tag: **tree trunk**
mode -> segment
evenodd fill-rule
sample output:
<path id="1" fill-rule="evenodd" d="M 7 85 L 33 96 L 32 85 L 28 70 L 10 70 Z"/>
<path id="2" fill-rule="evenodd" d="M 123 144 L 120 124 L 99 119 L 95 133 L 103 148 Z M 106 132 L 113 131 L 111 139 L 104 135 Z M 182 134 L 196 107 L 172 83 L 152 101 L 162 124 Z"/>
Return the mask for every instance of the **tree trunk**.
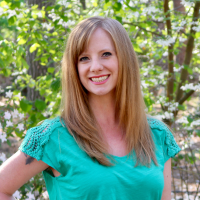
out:
<path id="1" fill-rule="evenodd" d="M 29 66 L 28 72 L 29 76 L 30 74 L 35 81 L 39 75 L 40 76 L 45 75 L 47 71 L 47 67 L 45 66 L 40 65 L 40 62 L 38 61 L 34 61 L 34 60 L 36 57 L 37 51 L 35 51 L 32 53 L 30 53 L 29 48 L 30 50 L 30 46 L 27 47 L 26 60 Z M 27 2 L 28 6 L 33 6 L 31 5 L 37 4 L 38 5 L 38 9 L 42 9 L 43 6 L 45 6 L 45 8 L 54 4 L 55 2 L 55 0 L 47 0 L 49 1 L 43 0 L 28 0 Z M 36 99 L 40 99 L 42 98 L 39 93 L 39 91 L 36 91 L 34 86 L 34 88 L 27 87 L 27 99 L 31 101 L 35 101 Z"/>
<path id="2" fill-rule="evenodd" d="M 183 64 L 189 66 L 192 58 L 192 53 L 194 46 L 194 37 L 197 31 L 193 30 L 194 25 L 192 24 L 190 28 L 190 34 L 187 41 L 186 52 L 184 59 L 184 60 Z M 177 88 L 176 98 L 175 101 L 178 102 L 183 98 L 183 90 L 181 88 L 182 85 L 184 84 L 188 77 L 188 71 L 186 69 L 182 68 L 181 71 L 180 81 Z M 194 7 L 193 16 L 193 20 L 191 20 L 195 22 L 198 21 L 199 16 L 200 2 L 198 1 L 197 0 Z"/>
<path id="3" fill-rule="evenodd" d="M 80 0 L 81 5 L 82 3 L 83 10 L 87 9 L 86 8 L 86 1 L 84 0 Z"/>
<path id="4" fill-rule="evenodd" d="M 171 101 L 173 100 L 173 96 L 174 80 L 174 55 L 173 51 L 174 45 L 172 44 L 168 46 L 168 72 L 167 89 L 167 96 L 169 101 Z M 168 0 L 164 0 L 164 9 L 165 17 L 168 19 L 166 20 L 167 34 L 168 36 L 172 37 L 171 19 L 170 17 L 169 6 L 169 2 Z"/>
<path id="5" fill-rule="evenodd" d="M 185 41 L 183 46 L 179 48 L 179 52 L 177 56 L 176 57 L 176 63 L 177 63 L 181 66 L 182 66 L 184 61 L 186 48 L 185 46 L 187 43 L 187 41 Z M 184 5 L 181 4 L 181 0 L 173 0 L 174 7 L 174 11 L 175 15 L 178 14 L 183 13 L 181 14 L 185 14 L 185 9 Z M 181 32 L 184 32 L 185 34 L 185 25 L 184 28 Z"/>

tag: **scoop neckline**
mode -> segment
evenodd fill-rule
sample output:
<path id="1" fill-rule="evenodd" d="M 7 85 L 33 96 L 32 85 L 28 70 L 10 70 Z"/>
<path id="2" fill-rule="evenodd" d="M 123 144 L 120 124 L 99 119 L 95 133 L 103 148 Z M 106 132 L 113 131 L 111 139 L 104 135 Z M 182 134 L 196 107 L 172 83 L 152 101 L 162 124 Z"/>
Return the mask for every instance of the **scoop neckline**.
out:
<path id="1" fill-rule="evenodd" d="M 109 158 L 109 156 L 115 159 L 120 159 L 118 160 L 123 159 L 128 159 L 131 154 L 131 153 L 130 151 L 127 155 L 123 156 L 118 156 L 111 154 L 106 154 Z M 132 153 L 134 153 L 133 150 Z"/>

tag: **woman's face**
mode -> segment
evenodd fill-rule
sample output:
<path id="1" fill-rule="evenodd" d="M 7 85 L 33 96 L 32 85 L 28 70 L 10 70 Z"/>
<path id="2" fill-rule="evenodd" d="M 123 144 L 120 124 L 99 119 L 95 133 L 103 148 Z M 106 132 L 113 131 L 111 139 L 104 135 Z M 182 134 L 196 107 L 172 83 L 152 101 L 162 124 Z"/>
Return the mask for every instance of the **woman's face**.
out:
<path id="1" fill-rule="evenodd" d="M 82 84 L 87 90 L 90 96 L 93 95 L 108 95 L 113 93 L 117 83 L 118 73 L 118 60 L 116 52 L 111 36 L 104 30 L 100 28 L 97 28 L 92 35 L 90 39 L 89 43 L 87 47 L 78 58 L 78 71 L 80 80 Z"/>

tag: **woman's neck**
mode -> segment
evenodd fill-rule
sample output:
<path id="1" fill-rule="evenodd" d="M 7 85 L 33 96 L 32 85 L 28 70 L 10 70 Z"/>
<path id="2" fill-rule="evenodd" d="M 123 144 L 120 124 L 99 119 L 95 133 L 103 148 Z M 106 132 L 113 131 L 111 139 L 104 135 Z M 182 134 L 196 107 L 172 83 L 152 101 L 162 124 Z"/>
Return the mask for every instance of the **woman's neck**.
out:
<path id="1" fill-rule="evenodd" d="M 101 127 L 109 125 L 109 126 L 113 126 L 117 124 L 118 123 L 116 119 L 115 112 L 115 96 L 111 94 L 111 95 L 100 96 L 94 95 L 89 95 L 89 103 L 92 111 L 97 121 Z"/>

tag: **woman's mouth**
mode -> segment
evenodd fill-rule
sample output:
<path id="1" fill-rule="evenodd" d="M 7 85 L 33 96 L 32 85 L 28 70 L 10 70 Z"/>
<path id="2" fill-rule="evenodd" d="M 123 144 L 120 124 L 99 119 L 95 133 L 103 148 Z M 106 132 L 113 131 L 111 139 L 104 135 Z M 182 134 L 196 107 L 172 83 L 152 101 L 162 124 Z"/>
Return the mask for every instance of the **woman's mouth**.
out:
<path id="1" fill-rule="evenodd" d="M 102 82 L 106 80 L 107 78 L 108 80 L 109 75 L 105 75 L 107 76 L 103 76 L 96 78 L 89 78 L 93 81 L 91 82 Z"/>

